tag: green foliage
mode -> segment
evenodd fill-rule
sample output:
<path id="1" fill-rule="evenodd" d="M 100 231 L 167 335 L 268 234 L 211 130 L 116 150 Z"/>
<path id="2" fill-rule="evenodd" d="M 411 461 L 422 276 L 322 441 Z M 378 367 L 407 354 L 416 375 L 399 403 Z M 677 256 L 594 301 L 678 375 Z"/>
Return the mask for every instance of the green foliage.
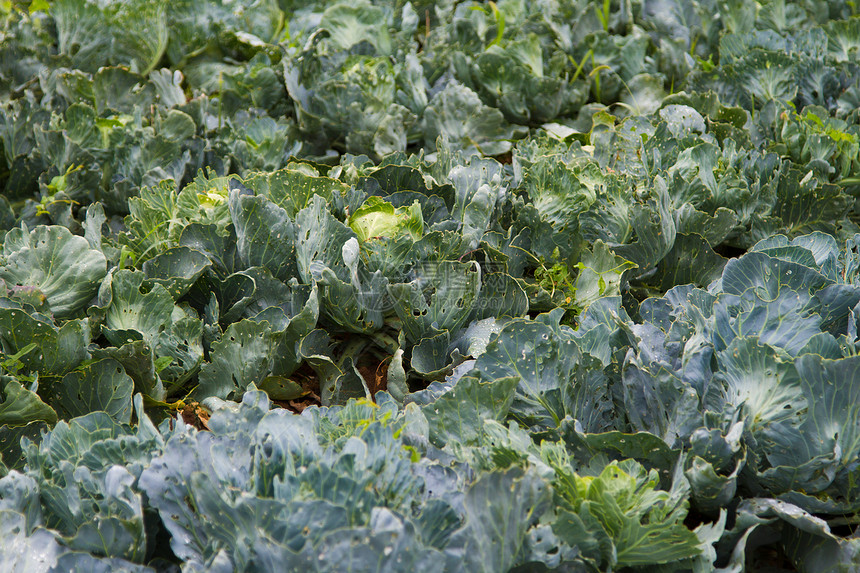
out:
<path id="1" fill-rule="evenodd" d="M 0 1 L 0 455 L 0 571 L 487 571 L 738 571 L 758 567 L 763 554 L 807 572 L 850 570 L 860 553 L 855 525 L 860 507 L 859 363 L 860 293 L 860 67 L 860 29 L 853 1 L 714 0 L 441 2 L 237 0 Z"/>

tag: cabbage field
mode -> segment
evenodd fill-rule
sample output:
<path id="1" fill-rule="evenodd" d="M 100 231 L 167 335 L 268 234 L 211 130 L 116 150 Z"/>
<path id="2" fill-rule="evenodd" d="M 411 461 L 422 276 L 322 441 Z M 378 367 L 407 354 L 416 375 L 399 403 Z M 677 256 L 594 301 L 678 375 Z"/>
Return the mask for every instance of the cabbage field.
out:
<path id="1" fill-rule="evenodd" d="M 0 573 L 230 573 L 235 572 L 512 573 L 857 573 L 860 562 L 860 3 L 843 0 L 327 0 L 0 0 Z"/>

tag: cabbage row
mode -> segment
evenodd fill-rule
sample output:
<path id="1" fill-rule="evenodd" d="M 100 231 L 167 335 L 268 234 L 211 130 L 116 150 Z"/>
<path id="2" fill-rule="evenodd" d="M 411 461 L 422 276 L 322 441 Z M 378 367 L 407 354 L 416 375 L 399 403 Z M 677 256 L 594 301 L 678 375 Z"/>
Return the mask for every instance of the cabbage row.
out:
<path id="1" fill-rule="evenodd" d="M 838 1 L 558 0 L 492 2 L 216 0 L 13 0 L 0 4 L 0 475 L 0 570 L 20 572 L 241 572 L 285 570 L 379 572 L 849 572 L 860 564 L 860 22 L 854 3 Z"/>

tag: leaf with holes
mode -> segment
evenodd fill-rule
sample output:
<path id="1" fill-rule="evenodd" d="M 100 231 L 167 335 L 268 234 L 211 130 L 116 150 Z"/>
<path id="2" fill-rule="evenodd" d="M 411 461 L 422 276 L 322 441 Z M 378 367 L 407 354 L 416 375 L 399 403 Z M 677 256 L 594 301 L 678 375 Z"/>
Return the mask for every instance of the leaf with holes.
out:
<path id="1" fill-rule="evenodd" d="M 120 422 L 129 423 L 131 418 L 132 405 L 131 401 L 134 383 L 120 363 L 112 359 L 107 358 L 89 364 L 65 375 L 55 388 L 52 403 L 64 419 L 68 419 L 87 414 L 94 411 L 104 411 Z"/>
<path id="2" fill-rule="evenodd" d="M 269 322 L 256 322 L 248 320 L 243 320 L 232 324 L 227 328 L 220 339 L 212 344 L 211 361 L 202 367 L 199 378 L 199 383 L 193 394 L 201 399 L 212 396 L 224 398 L 244 391 L 250 383 L 261 384 L 272 370 L 272 353 L 274 342 Z"/>

